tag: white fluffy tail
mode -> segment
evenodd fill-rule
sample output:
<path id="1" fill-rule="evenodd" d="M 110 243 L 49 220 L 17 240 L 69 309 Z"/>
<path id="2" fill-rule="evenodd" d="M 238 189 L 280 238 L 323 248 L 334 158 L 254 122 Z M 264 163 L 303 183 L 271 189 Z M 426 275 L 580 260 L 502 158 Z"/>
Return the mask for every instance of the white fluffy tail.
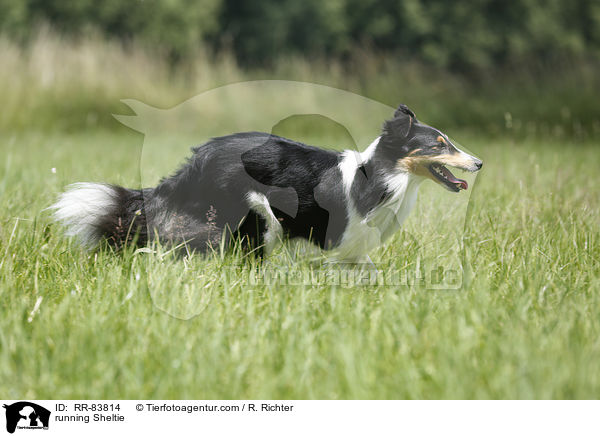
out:
<path id="1" fill-rule="evenodd" d="M 118 208 L 119 195 L 114 186 L 97 183 L 75 183 L 67 187 L 67 191 L 61 194 L 57 202 L 47 209 L 54 210 L 53 219 L 66 227 L 66 235 L 76 237 L 86 247 L 91 248 L 99 242 L 103 235 L 101 227 L 106 220 Z"/>

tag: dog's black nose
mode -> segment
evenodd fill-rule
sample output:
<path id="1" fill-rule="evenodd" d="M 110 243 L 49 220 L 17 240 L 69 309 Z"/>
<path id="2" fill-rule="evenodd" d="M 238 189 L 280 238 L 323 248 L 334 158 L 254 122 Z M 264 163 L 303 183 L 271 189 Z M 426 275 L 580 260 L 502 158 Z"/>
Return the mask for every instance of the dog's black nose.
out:
<path id="1" fill-rule="evenodd" d="M 484 163 L 480 160 L 478 160 L 475 164 L 475 165 L 478 171 L 479 170 L 482 168 L 483 164 Z"/>

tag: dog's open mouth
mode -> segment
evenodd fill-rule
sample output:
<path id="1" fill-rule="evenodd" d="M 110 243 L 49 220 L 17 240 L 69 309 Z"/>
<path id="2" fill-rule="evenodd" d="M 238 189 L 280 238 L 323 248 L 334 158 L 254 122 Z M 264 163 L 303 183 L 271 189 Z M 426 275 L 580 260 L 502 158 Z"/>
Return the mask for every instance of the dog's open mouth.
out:
<path id="1" fill-rule="evenodd" d="M 456 178 L 445 166 L 440 164 L 436 163 L 429 165 L 429 170 L 442 184 L 450 190 L 458 193 L 461 189 L 465 191 L 468 187 L 468 184 L 465 180 Z"/>

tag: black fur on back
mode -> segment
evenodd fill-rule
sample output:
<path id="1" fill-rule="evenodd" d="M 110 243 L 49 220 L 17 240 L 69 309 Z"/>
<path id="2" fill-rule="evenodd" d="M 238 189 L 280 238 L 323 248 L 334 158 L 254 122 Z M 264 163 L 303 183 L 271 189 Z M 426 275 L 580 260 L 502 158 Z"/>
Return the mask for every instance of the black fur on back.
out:
<path id="1" fill-rule="evenodd" d="M 346 204 L 340 180 L 331 184 L 333 178 L 341 179 L 338 167 L 340 154 L 310 146 L 271 134 L 255 132 L 247 132 L 212 139 L 203 145 L 193 149 L 194 153 L 175 174 L 162 180 L 146 199 L 146 207 L 149 228 L 158 230 L 158 234 L 175 241 L 188 240 L 193 248 L 206 249 L 205 245 L 220 241 L 222 232 L 226 232 L 226 237 L 237 236 L 245 237 L 260 245 L 264 223 L 248 208 L 247 195 L 251 192 L 265 195 L 275 215 L 283 227 L 286 237 L 301 237 L 312 240 L 320 246 L 325 247 L 336 243 L 342 235 L 346 222 Z M 172 225 L 178 220 L 181 225 Z"/>

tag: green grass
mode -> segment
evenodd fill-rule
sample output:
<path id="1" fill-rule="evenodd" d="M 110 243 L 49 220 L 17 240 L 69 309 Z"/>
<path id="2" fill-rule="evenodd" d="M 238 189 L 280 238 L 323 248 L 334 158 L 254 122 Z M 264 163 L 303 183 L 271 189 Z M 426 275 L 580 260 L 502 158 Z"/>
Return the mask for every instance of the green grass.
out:
<path id="1" fill-rule="evenodd" d="M 143 137 L 123 130 L 111 133 L 99 131 L 74 134 L 20 133 L 0 136 L 0 380 L 0 397 L 5 398 L 451 398 L 598 398 L 600 394 L 600 191 L 596 181 L 600 160 L 596 144 L 553 140 L 535 141 L 487 140 L 484 136 L 454 134 L 486 163 L 472 190 L 462 243 L 466 272 L 462 289 L 435 291 L 419 286 L 395 287 L 267 284 L 250 282 L 243 269 L 261 268 L 239 255 L 215 253 L 207 258 L 196 257 L 182 261 L 165 254 L 130 251 L 116 255 L 107 250 L 87 253 L 63 237 L 44 211 L 67 182 L 104 180 L 131 186 L 139 185 L 139 157 Z M 435 252 L 446 243 L 447 228 L 431 225 L 436 212 L 429 199 L 441 192 L 446 199 L 460 199 L 426 181 L 418 206 L 402 232 L 372 256 L 385 270 L 415 270 L 421 252 Z M 282 250 L 262 268 L 284 268 L 304 273 L 315 266 Z"/>

